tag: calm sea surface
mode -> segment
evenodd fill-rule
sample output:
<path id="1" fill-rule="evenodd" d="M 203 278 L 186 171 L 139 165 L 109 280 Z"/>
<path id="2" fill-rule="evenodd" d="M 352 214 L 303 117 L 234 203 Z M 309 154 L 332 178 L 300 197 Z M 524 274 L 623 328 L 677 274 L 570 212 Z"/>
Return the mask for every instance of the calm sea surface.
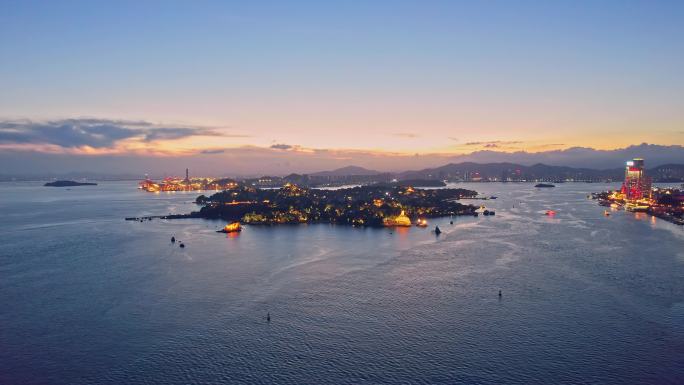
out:
<path id="1" fill-rule="evenodd" d="M 48 188 L 36 183 L 0 183 L 0 385 L 27 384 L 679 384 L 684 384 L 684 229 L 643 214 L 615 212 L 609 217 L 586 194 L 616 186 L 566 183 L 552 189 L 536 189 L 530 184 L 467 184 L 463 186 L 500 199 L 484 202 L 497 216 L 433 220 L 444 232 L 438 238 L 427 229 L 364 229 L 327 225 L 247 227 L 236 237 L 214 232 L 223 222 L 194 219 L 143 222 L 124 222 L 126 216 L 185 213 L 198 208 L 192 203 L 197 193 L 148 194 L 137 190 L 135 182 L 111 182 L 92 187 Z M 186 243 L 185 250 L 169 242 L 172 235 Z M 548 208 L 559 212 L 554 218 L 543 215 Z"/>

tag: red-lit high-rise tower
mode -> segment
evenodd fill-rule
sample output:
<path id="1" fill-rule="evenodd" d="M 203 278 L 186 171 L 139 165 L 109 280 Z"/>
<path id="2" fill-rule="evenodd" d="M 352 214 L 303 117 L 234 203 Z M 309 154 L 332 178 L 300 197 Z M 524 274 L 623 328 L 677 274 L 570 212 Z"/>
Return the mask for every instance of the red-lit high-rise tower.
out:
<path id="1" fill-rule="evenodd" d="M 625 179 L 623 183 L 621 191 L 627 200 L 638 200 L 651 197 L 651 183 L 650 178 L 645 175 L 644 162 L 643 158 L 635 158 L 632 160 L 626 162 L 625 175 Z"/>

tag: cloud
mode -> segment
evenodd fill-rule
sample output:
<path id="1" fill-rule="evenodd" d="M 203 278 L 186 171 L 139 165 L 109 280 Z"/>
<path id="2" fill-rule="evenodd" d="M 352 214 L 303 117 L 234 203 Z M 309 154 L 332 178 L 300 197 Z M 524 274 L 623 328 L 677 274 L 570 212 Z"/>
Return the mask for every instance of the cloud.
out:
<path id="1" fill-rule="evenodd" d="M 99 149 L 112 147 L 122 140 L 136 139 L 143 142 L 149 142 L 161 140 L 175 140 L 195 136 L 242 136 L 224 134 L 213 129 L 200 127 L 167 127 L 155 125 L 149 122 L 140 121 L 113 120 L 89 118 L 69 119 L 40 122 L 28 120 L 10 121 L 0 121 L 0 144 L 33 145 L 53 145 L 65 148 L 89 147 Z"/>
<path id="2" fill-rule="evenodd" d="M 467 146 L 476 146 L 493 147 L 497 147 L 500 145 L 508 145 L 521 144 L 524 142 L 520 141 L 480 141 L 476 142 L 468 142 L 464 144 Z"/>
<path id="3" fill-rule="evenodd" d="M 634 157 L 645 157 L 648 168 L 669 163 L 681 163 L 684 158 L 684 145 L 653 145 L 645 144 L 612 150 L 601 150 L 577 147 L 560 150 L 533 152 L 528 151 L 504 152 L 498 149 L 479 149 L 471 153 L 455 155 L 451 153 L 425 153 L 420 155 L 353 149 L 300 149 L 295 146 L 289 152 L 250 145 L 226 148 L 222 154 L 198 156 L 203 149 L 181 153 L 156 154 L 148 150 L 132 153 L 116 152 L 92 155 L 80 151 L 75 153 L 28 150 L 4 149 L 0 143 L 0 163 L 3 167 L 0 174 L 11 175 L 43 175 L 73 171 L 82 171 L 104 173 L 136 173 L 142 178 L 146 172 L 157 177 L 170 173 L 182 174 L 187 166 L 194 175 L 221 176 L 240 176 L 285 175 L 292 173 L 306 173 L 339 168 L 352 164 L 380 171 L 403 171 L 442 166 L 448 163 L 473 162 L 481 163 L 506 162 L 528 165 L 539 163 L 562 166 L 597 168 L 621 168 L 625 161 Z"/>
<path id="4" fill-rule="evenodd" d="M 294 148 L 294 146 L 285 144 L 274 144 L 269 147 L 272 149 L 285 150 L 289 150 L 293 148 Z"/>
<path id="5" fill-rule="evenodd" d="M 408 138 L 416 138 L 420 137 L 420 135 L 413 133 L 393 133 L 392 135 L 397 137 Z"/>
<path id="6" fill-rule="evenodd" d="M 200 151 L 200 154 L 214 155 L 215 154 L 222 154 L 226 152 L 226 150 L 224 149 L 208 149 Z"/>
<path id="7" fill-rule="evenodd" d="M 144 136 L 144 141 L 169 140 L 173 140 L 193 136 L 226 136 L 218 132 L 210 129 L 200 128 L 154 128 L 156 129 L 145 130 L 147 131 Z"/>

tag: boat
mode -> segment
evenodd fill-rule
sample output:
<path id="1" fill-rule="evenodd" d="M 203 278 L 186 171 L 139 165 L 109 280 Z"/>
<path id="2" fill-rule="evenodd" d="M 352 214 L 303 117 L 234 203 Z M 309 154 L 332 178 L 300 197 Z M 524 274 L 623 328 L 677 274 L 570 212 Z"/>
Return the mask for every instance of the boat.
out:
<path id="1" fill-rule="evenodd" d="M 533 187 L 540 188 L 551 188 L 556 186 L 553 184 L 544 183 L 540 183 L 538 184 L 537 184 Z"/>
<path id="2" fill-rule="evenodd" d="M 495 196 L 491 196 L 490 199 L 496 199 L 499 197 Z"/>
<path id="3" fill-rule="evenodd" d="M 226 233 L 229 233 L 240 232 L 242 229 L 240 224 L 241 223 L 236 221 L 228 224 L 222 229 L 216 232 Z"/>
<path id="4" fill-rule="evenodd" d="M 649 210 L 649 206 L 647 205 L 640 204 L 636 203 L 627 203 L 625 206 L 625 210 L 632 212 L 646 212 Z"/>
<path id="5" fill-rule="evenodd" d="M 550 216 L 554 216 L 556 215 L 556 211 L 552 210 L 547 210 L 545 213 L 545 215 Z"/>
<path id="6" fill-rule="evenodd" d="M 434 231 L 436 235 L 442 234 L 440 233 L 442 232 L 438 226 L 435 226 L 435 230 Z"/>
<path id="7" fill-rule="evenodd" d="M 610 216 L 610 212 L 608 210 L 604 210 L 604 216 Z"/>
<path id="8" fill-rule="evenodd" d="M 419 227 L 427 227 L 428 225 L 427 220 L 423 218 L 419 218 L 416 222 L 416 226 Z"/>

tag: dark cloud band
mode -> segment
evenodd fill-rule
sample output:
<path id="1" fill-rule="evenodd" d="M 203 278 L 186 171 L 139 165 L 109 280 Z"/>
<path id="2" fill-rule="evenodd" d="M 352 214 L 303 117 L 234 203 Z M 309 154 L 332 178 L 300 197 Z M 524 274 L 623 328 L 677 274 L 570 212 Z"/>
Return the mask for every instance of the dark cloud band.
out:
<path id="1" fill-rule="evenodd" d="M 43 122 L 25 121 L 0 121 L 0 143 L 7 144 L 48 144 L 68 148 L 74 148 L 87 146 L 95 148 L 106 148 L 114 146 L 119 141 L 136 138 L 145 142 L 160 140 L 172 140 L 195 136 L 226 136 L 214 129 L 191 127 L 160 127 L 148 122 L 138 121 L 95 119 L 85 118 L 87 119 L 68 119 Z"/>

